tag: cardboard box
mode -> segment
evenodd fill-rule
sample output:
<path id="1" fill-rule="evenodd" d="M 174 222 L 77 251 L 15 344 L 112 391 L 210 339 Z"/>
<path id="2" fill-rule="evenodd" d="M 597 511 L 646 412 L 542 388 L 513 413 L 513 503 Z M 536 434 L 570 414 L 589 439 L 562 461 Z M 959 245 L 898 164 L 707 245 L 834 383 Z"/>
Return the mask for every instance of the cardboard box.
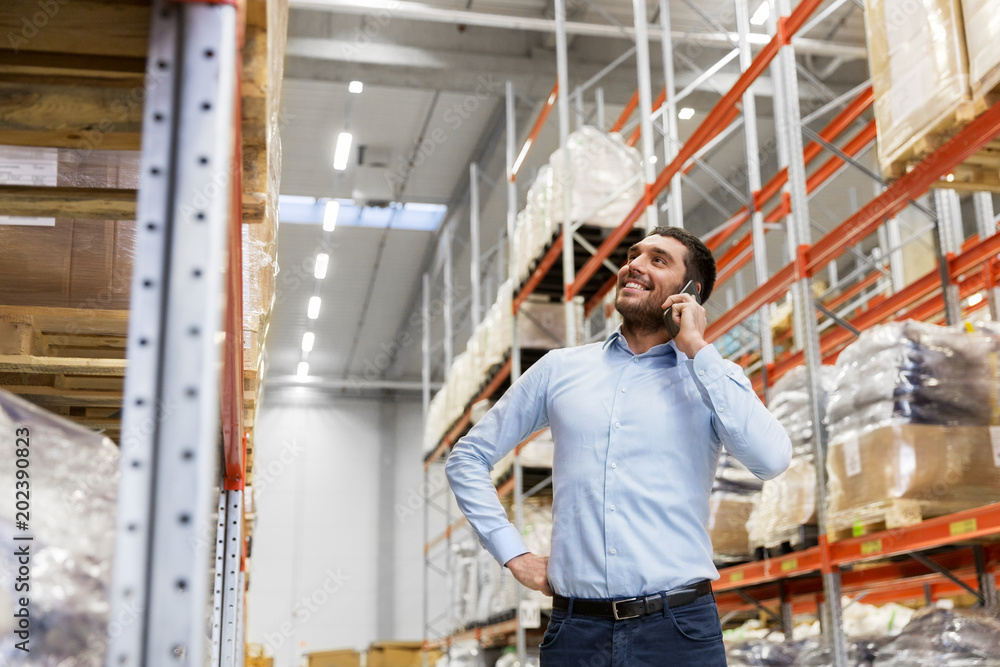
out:
<path id="1" fill-rule="evenodd" d="M 341 650 L 314 652 L 308 654 L 308 667 L 361 667 L 362 663 L 362 654 L 356 650 L 348 649 Z"/>
<path id="2" fill-rule="evenodd" d="M 369 647 L 367 655 L 367 667 L 422 667 L 423 663 L 422 642 L 390 642 L 373 642 Z"/>
<path id="3" fill-rule="evenodd" d="M 977 97 L 984 96 L 1000 83 L 1000 40 L 996 39 L 1000 32 L 1000 0 L 962 0 L 961 5 L 968 51 L 969 71 L 973 94 Z"/>
<path id="4" fill-rule="evenodd" d="M 971 98 L 964 26 L 959 0 L 928 0 L 922 3 L 911 3 L 906 0 L 866 0 L 865 20 L 878 135 L 878 157 L 883 173 L 891 177 L 899 176 L 899 166 L 920 151 L 917 145 L 930 134 L 957 131 L 954 120 L 971 120 L 972 109 L 964 106 Z"/>
<path id="5" fill-rule="evenodd" d="M 746 524 L 752 510 L 752 497 L 728 493 L 715 493 L 709 499 L 709 519 L 706 527 L 712 543 L 713 553 L 716 557 L 731 558 L 749 555 L 749 542 Z"/>
<path id="6" fill-rule="evenodd" d="M 828 525 L 830 530 L 845 530 L 885 522 L 887 528 L 915 523 L 925 519 L 1000 501 L 1000 472 L 993 446 L 994 438 L 1000 438 L 1000 427 L 974 427 L 896 424 L 855 435 L 839 438 L 830 445 L 827 456 L 828 486 Z"/>

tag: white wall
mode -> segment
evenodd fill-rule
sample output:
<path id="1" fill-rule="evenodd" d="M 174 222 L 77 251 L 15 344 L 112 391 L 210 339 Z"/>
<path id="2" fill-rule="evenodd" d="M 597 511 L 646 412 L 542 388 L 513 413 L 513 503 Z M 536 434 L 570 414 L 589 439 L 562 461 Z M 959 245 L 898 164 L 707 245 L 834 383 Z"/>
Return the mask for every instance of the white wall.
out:
<path id="1" fill-rule="evenodd" d="M 254 494 L 257 518 L 250 563 L 250 587 L 247 597 L 249 642 L 264 644 L 274 654 L 276 667 L 295 667 L 301 653 L 336 648 L 363 648 L 376 639 L 421 640 L 423 512 L 398 519 L 396 507 L 411 489 L 419 493 L 423 475 L 420 455 L 421 411 L 420 402 L 392 402 L 358 399 L 327 399 L 303 391 L 299 396 L 288 392 L 265 399 L 255 433 Z"/>

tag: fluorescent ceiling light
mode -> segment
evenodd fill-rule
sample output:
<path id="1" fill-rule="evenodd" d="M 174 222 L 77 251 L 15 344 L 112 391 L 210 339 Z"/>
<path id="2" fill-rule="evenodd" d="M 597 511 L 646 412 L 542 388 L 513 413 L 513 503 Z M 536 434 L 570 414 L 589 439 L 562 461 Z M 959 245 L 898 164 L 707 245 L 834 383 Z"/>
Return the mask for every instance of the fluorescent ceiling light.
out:
<path id="1" fill-rule="evenodd" d="M 301 347 L 304 352 L 309 352 L 313 349 L 315 338 L 315 334 L 312 332 L 305 332 L 303 336 L 302 343 Z"/>
<path id="2" fill-rule="evenodd" d="M 303 361 L 299 362 L 296 375 L 299 377 L 304 377 L 308 376 L 309 370 L 309 366 L 308 362 Z"/>
<path id="3" fill-rule="evenodd" d="M 686 120 L 692 118 L 694 115 L 694 109 L 689 107 L 683 107 L 678 113 L 678 117 L 682 120 Z"/>
<path id="4" fill-rule="evenodd" d="M 982 294 L 978 293 L 974 294 L 967 299 L 967 305 L 971 307 L 976 305 L 982 302 L 983 298 Z"/>
<path id="5" fill-rule="evenodd" d="M 516 159 L 514 164 L 512 168 L 512 174 L 515 175 L 517 174 L 520 168 L 522 163 L 526 156 L 533 142 L 533 139 L 528 139 L 525 143 Z"/>
<path id="6" fill-rule="evenodd" d="M 321 300 L 319 296 L 314 296 L 309 299 L 307 314 L 309 319 L 317 320 L 319 313 L 321 304 Z"/>
<path id="7" fill-rule="evenodd" d="M 315 278 L 321 280 L 325 278 L 327 273 L 329 261 L 329 255 L 326 253 L 321 253 L 316 256 L 314 274 Z"/>
<path id="8" fill-rule="evenodd" d="M 349 92 L 354 94 L 358 94 L 362 93 L 363 89 L 363 82 L 355 80 L 350 82 L 349 87 Z"/>
<path id="9" fill-rule="evenodd" d="M 765 24 L 769 16 L 769 4 L 768 0 L 764 0 L 754 13 L 750 19 L 751 25 L 761 26 Z"/>
<path id="10" fill-rule="evenodd" d="M 334 162 L 334 168 L 337 170 L 345 170 L 349 159 L 353 137 L 350 132 L 341 132 L 338 137 L 335 149 Z"/>
<path id="11" fill-rule="evenodd" d="M 340 207 L 340 203 L 336 199 L 331 199 L 326 202 L 324 210 L 323 223 L 323 227 L 324 231 L 333 231 L 336 225 Z"/>

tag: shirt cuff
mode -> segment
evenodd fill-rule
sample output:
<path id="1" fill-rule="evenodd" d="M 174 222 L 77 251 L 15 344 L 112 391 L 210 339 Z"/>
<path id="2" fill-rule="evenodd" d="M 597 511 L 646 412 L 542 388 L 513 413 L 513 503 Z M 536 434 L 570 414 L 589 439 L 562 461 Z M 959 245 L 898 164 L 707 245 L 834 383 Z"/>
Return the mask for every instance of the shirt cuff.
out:
<path id="1" fill-rule="evenodd" d="M 530 552 L 516 527 L 511 523 L 491 534 L 485 546 L 502 567 L 511 559 L 522 554 Z"/>
<path id="2" fill-rule="evenodd" d="M 692 361 L 695 377 L 705 386 L 729 374 L 729 368 L 726 366 L 725 361 L 714 345 L 709 344 L 698 351 Z"/>

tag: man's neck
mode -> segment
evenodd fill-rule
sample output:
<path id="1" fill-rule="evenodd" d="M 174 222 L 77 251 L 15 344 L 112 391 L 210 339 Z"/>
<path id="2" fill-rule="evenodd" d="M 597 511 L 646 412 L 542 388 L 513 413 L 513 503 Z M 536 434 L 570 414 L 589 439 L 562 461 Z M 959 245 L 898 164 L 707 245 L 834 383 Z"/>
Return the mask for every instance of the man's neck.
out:
<path id="1" fill-rule="evenodd" d="M 622 334 L 630 348 L 635 355 L 643 354 L 653 347 L 662 344 L 669 342 L 671 339 L 670 333 L 664 328 L 658 331 L 646 330 L 636 330 L 627 323 L 623 323 L 622 328 Z"/>

